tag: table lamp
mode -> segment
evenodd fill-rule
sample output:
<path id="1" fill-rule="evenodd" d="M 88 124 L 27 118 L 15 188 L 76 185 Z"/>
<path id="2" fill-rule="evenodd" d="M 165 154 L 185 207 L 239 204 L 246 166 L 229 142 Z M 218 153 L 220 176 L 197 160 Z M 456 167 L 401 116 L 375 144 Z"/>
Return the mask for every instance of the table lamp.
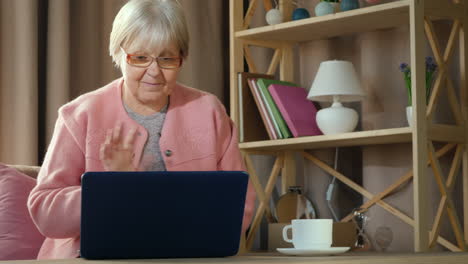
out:
<path id="1" fill-rule="evenodd" d="M 353 131 L 356 127 L 358 120 L 358 115 L 355 109 L 344 107 L 341 102 L 360 101 L 365 95 L 352 63 L 348 61 L 331 60 L 333 61 L 325 61 L 320 64 L 318 71 L 308 94 L 307 99 L 315 101 L 326 102 L 333 102 L 331 107 L 319 110 L 316 115 L 316 121 L 319 128 L 325 135 L 349 132 Z"/>

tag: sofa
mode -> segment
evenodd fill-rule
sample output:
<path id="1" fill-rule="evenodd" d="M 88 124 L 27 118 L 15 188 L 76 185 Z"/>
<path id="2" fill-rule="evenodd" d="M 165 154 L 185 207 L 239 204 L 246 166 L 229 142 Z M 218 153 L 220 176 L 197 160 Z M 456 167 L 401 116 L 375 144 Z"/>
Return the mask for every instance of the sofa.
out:
<path id="1" fill-rule="evenodd" d="M 44 240 L 44 236 L 40 233 L 30 217 L 27 207 L 27 200 L 30 192 L 36 183 L 36 178 L 40 167 L 35 166 L 13 165 L 8 165 L 0 163 L 0 260 L 16 260 L 35 259 Z"/>

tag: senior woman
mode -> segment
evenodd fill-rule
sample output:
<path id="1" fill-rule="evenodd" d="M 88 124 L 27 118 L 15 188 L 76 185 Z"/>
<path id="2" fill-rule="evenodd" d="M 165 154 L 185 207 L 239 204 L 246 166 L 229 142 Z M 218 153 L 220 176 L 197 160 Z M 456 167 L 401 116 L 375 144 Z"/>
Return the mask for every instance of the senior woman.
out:
<path id="1" fill-rule="evenodd" d="M 222 104 L 214 95 L 176 83 L 181 66 L 188 54 L 189 38 L 184 15 L 181 6 L 174 0 L 130 0 L 119 12 L 115 18 L 110 39 L 109 51 L 116 65 L 121 69 L 123 77 L 101 88 L 81 96 L 61 107 L 51 142 L 39 174 L 37 185 L 30 194 L 28 205 L 31 216 L 41 232 L 47 237 L 37 258 L 72 258 L 78 256 L 80 237 L 81 176 L 85 171 L 190 170 L 194 171 L 223 170 L 245 170 L 238 147 L 236 131 Z M 249 183 L 242 231 L 246 230 L 252 218 L 255 194 Z"/>

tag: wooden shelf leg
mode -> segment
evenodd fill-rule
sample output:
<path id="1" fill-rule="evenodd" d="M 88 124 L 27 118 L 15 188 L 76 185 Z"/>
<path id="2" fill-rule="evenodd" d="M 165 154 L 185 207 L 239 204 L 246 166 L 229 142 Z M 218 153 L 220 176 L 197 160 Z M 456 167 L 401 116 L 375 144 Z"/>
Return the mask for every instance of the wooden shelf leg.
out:
<path id="1" fill-rule="evenodd" d="M 266 199 L 264 191 L 260 182 L 257 174 L 253 165 L 253 163 L 248 153 L 243 153 L 244 158 L 248 173 L 249 173 L 250 179 L 251 180 L 257 194 L 258 199 L 259 201 L 263 201 Z M 265 213 L 267 218 L 269 222 L 273 222 L 273 217 L 271 213 L 271 209 L 268 205 L 265 208 Z"/>
<path id="2" fill-rule="evenodd" d="M 462 27 L 460 28 L 459 45 L 459 57 L 460 79 L 460 90 L 461 106 L 465 127 L 465 145 L 463 149 L 463 166 L 462 173 L 463 181 L 462 179 L 463 189 L 463 200 L 464 226 L 465 234 L 464 232 L 465 243 L 468 244 L 468 149 L 467 151 L 468 137 L 467 127 L 468 119 L 468 90 L 467 86 L 468 84 L 467 80 L 468 74 L 468 35 L 466 31 L 468 28 L 468 19 L 466 16 L 462 22 Z M 466 5 L 467 1 L 464 1 L 465 5 L 465 13 L 468 13 L 468 8 Z"/>
<path id="3" fill-rule="evenodd" d="M 293 152 L 287 151 L 289 152 L 285 152 L 284 157 L 285 157 L 284 162 L 284 166 L 282 170 L 282 194 L 284 194 L 288 192 L 288 188 L 291 186 L 295 186 L 296 184 L 296 172 L 295 163 L 294 152 Z"/>
<path id="4" fill-rule="evenodd" d="M 429 234 L 428 236 L 429 225 L 428 218 L 429 218 L 427 198 L 428 198 L 428 178 L 426 174 L 427 146 L 427 133 L 426 110 L 425 87 L 425 67 L 423 59 L 425 55 L 424 16 L 424 1 L 410 0 L 410 36 L 412 88 L 412 104 L 415 115 L 413 118 L 412 146 L 413 150 L 413 170 L 414 174 L 413 181 L 413 195 L 415 228 L 414 229 L 414 248 L 416 252 L 425 252 L 429 250 Z"/>
<path id="5" fill-rule="evenodd" d="M 250 250 L 253 244 L 254 237 L 257 230 L 261 222 L 264 213 L 269 201 L 271 194 L 276 183 L 277 178 L 282 167 L 284 159 L 283 155 L 279 155 L 276 160 L 273 167 L 272 171 L 265 189 L 265 196 L 263 201 L 260 201 L 258 208 L 257 208 L 255 216 L 252 222 L 250 230 L 247 239 L 246 246 L 247 250 Z"/>

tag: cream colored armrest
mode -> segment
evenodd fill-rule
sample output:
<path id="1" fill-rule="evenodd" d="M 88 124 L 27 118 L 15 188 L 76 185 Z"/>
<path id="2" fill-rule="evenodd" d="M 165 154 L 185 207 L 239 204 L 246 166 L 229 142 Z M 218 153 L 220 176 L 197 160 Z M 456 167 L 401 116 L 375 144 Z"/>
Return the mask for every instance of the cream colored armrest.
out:
<path id="1" fill-rule="evenodd" d="M 38 173 L 40 169 L 40 167 L 38 166 L 20 165 L 11 165 L 7 164 L 7 166 L 14 168 L 23 173 L 35 179 L 37 178 Z"/>

